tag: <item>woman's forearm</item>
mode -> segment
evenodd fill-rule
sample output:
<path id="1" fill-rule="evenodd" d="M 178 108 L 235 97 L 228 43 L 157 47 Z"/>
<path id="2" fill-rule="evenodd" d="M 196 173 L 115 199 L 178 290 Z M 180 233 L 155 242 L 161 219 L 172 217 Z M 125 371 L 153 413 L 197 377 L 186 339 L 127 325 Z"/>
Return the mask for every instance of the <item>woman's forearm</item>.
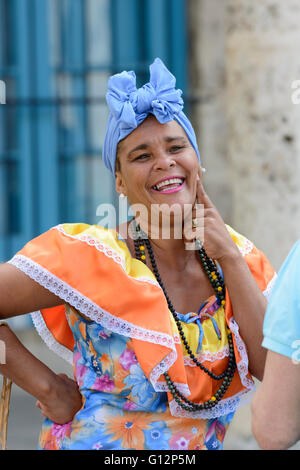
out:
<path id="1" fill-rule="evenodd" d="M 3 356 L 0 365 L 0 374 L 7 376 L 17 385 L 24 390 L 39 400 L 43 401 L 47 399 L 54 389 L 57 381 L 57 375 L 28 351 L 9 327 L 2 325 L 0 328 L 0 340 L 3 347 L 0 349 L 5 351 L 4 360 L 3 362 Z"/>
<path id="2" fill-rule="evenodd" d="M 246 345 L 248 355 L 250 372 L 258 379 L 262 380 L 266 356 L 266 350 L 261 346 L 263 338 L 263 324 L 264 316 L 267 305 L 267 301 L 258 286 L 251 273 L 247 264 L 240 253 L 236 252 L 220 262 L 223 272 L 226 286 L 228 290 L 232 306 L 234 318 L 238 325 L 241 336 Z"/>

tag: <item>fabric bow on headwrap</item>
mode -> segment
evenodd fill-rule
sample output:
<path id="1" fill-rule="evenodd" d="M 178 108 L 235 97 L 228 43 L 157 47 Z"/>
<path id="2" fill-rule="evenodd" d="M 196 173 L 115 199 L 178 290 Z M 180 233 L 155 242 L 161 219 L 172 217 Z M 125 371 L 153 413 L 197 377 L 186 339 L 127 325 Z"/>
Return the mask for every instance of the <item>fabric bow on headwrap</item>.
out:
<path id="1" fill-rule="evenodd" d="M 175 89 L 176 81 L 175 77 L 171 74 L 161 60 L 157 58 L 150 67 L 150 82 L 138 89 L 136 87 L 136 74 L 132 71 L 128 72 L 124 71 L 111 77 L 108 82 L 108 91 L 106 97 L 110 112 L 103 148 L 103 159 L 107 168 L 114 174 L 115 172 L 116 153 L 118 142 L 126 137 L 143 122 L 149 114 L 153 114 L 158 121 L 162 124 L 175 120 L 182 126 L 196 152 L 198 159 L 200 163 L 200 157 L 195 134 L 192 125 L 182 110 L 183 108 L 182 91 Z"/>

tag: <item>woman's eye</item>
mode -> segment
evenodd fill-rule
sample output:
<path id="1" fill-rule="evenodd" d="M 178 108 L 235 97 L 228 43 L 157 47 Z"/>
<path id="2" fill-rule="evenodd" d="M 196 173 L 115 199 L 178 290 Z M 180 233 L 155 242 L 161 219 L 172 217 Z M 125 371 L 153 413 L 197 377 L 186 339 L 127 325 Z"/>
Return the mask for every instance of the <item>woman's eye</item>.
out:
<path id="1" fill-rule="evenodd" d="M 147 154 L 141 154 L 143 155 L 139 155 L 139 156 L 134 159 L 136 160 L 143 160 L 149 157 L 149 155 Z"/>
<path id="2" fill-rule="evenodd" d="M 181 146 L 172 146 L 170 150 L 173 152 L 176 152 L 181 150 L 185 147 Z"/>

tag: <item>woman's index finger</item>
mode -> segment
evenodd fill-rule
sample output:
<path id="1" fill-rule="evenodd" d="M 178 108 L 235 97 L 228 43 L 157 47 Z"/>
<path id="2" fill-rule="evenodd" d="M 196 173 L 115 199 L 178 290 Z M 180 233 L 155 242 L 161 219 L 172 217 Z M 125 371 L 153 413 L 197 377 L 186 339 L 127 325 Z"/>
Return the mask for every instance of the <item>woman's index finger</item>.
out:
<path id="1" fill-rule="evenodd" d="M 198 204 L 202 204 L 206 207 L 213 207 L 213 205 L 211 201 L 205 191 L 201 180 L 200 177 L 197 181 L 197 202 Z"/>

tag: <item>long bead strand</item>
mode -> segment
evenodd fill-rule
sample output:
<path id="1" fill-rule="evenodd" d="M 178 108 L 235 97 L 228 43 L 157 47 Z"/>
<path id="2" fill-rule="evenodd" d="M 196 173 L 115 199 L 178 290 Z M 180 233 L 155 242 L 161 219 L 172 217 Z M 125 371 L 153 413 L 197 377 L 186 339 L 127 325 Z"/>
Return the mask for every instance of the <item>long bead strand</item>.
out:
<path id="1" fill-rule="evenodd" d="M 169 309 L 173 316 L 183 343 L 188 354 L 195 364 L 202 370 L 215 380 L 223 380 L 218 390 L 210 399 L 203 403 L 198 404 L 189 400 L 180 392 L 166 372 L 164 374 L 168 388 L 174 399 L 178 405 L 187 411 L 194 411 L 212 408 L 216 405 L 224 395 L 229 387 L 233 377 L 236 367 L 232 334 L 228 329 L 229 360 L 227 369 L 219 375 L 215 374 L 198 361 L 188 344 L 180 321 L 176 312 L 169 298 L 158 271 L 154 256 L 149 239 L 143 237 L 139 227 L 137 227 L 138 239 L 134 239 L 136 257 L 147 265 L 146 259 L 145 246 L 147 249 L 154 274 L 163 291 L 168 304 Z M 225 286 L 223 281 L 214 262 L 207 255 L 203 247 L 198 251 L 203 268 L 209 279 L 216 293 L 216 296 L 220 305 L 225 306 Z"/>

